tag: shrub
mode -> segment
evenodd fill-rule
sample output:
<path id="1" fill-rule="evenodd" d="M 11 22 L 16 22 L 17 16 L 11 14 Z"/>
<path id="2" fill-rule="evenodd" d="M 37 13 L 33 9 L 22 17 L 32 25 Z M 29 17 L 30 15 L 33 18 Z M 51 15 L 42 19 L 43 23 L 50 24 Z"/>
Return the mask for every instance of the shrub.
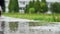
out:
<path id="1" fill-rule="evenodd" d="M 56 18 L 57 22 L 60 22 L 60 16 L 57 16 L 57 20 Z"/>
<path id="2" fill-rule="evenodd" d="M 32 14 L 30 13 L 35 13 L 35 9 L 33 8 L 29 8 L 29 13 Z"/>
<path id="3" fill-rule="evenodd" d="M 46 1 L 47 0 L 42 0 L 41 3 L 41 13 L 44 13 L 48 11 L 48 7 Z"/>
<path id="4" fill-rule="evenodd" d="M 25 13 L 29 13 L 29 9 L 32 8 L 34 8 L 35 4 L 34 6 L 35 1 L 33 0 L 34 1 L 30 1 L 28 5 L 26 5 Z"/>
<path id="5" fill-rule="evenodd" d="M 35 11 L 36 13 L 39 12 L 39 14 L 41 10 L 40 1 L 38 0 L 35 2 Z"/>
<path id="6" fill-rule="evenodd" d="M 54 13 L 60 13 L 60 3 L 54 2 L 56 3 L 52 3 L 51 6 L 51 11 Z"/>
<path id="7" fill-rule="evenodd" d="M 43 13 L 47 11 L 48 11 L 48 7 L 46 1 L 47 0 L 42 0 L 41 2 L 38 0 L 37 1 L 33 0 L 34 1 L 30 1 L 28 6 L 27 4 L 26 7 L 25 12 L 28 12 L 30 8 L 34 8 L 35 9 L 35 13 Z"/>
<path id="8" fill-rule="evenodd" d="M 55 16 L 54 19 L 55 19 L 54 22 L 60 22 L 60 16 Z"/>

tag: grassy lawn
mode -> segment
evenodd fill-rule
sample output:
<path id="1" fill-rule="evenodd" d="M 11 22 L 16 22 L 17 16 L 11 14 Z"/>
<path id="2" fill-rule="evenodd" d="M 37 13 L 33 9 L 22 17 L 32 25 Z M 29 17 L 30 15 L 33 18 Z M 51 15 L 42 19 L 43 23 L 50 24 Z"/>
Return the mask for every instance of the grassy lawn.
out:
<path id="1" fill-rule="evenodd" d="M 41 26 L 46 25 L 50 23 L 50 24 L 54 24 L 53 21 L 54 23 L 54 18 L 52 14 L 26 14 L 14 13 L 3 13 L 4 16 L 7 16 L 17 18 L 27 19 L 34 20 L 39 20 L 41 22 L 36 23 L 30 22 L 29 25 L 32 26 Z M 14 30 L 17 29 L 18 26 L 17 25 L 19 24 L 15 23 L 10 23 L 9 26 L 10 24 L 10 28 L 12 31 L 16 31 Z M 57 16 L 58 17 L 58 21 L 60 21 L 60 14 L 55 14 L 55 18 Z"/>
<path id="2" fill-rule="evenodd" d="M 42 22 L 36 23 L 30 23 L 30 25 L 37 26 L 44 25 L 50 22 L 54 22 L 54 18 L 52 14 L 26 14 L 14 13 L 3 13 L 4 16 L 7 16 L 17 18 L 27 19 L 34 20 L 38 20 Z M 60 14 L 55 14 L 55 18 L 57 15 L 59 16 L 58 21 L 60 21 Z"/>
<path id="3" fill-rule="evenodd" d="M 52 22 L 53 20 L 53 19 L 52 15 L 44 14 L 26 14 L 14 13 L 5 13 L 2 15 L 12 17 L 25 19 L 36 20 L 44 21 L 48 22 Z"/>

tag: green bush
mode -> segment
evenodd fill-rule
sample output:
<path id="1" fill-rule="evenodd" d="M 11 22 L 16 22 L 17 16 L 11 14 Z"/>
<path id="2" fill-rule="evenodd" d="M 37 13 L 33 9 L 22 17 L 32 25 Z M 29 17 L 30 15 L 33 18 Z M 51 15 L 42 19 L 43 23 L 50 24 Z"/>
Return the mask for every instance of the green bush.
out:
<path id="1" fill-rule="evenodd" d="M 36 14 L 38 11 L 40 14 L 41 9 L 41 6 L 39 5 L 41 5 L 39 0 L 36 1 L 34 7 L 35 5 L 35 10 Z"/>
<path id="2" fill-rule="evenodd" d="M 29 8 L 29 14 L 34 13 L 35 13 L 35 9 L 33 8 Z"/>
<path id="3" fill-rule="evenodd" d="M 60 13 L 60 3 L 56 2 L 54 3 L 52 3 L 51 6 L 51 11 L 54 13 Z"/>
<path id="4" fill-rule="evenodd" d="M 60 16 L 55 16 L 54 19 L 55 19 L 54 22 L 60 22 Z"/>
<path id="5" fill-rule="evenodd" d="M 47 0 L 41 0 L 43 1 L 36 0 L 38 1 L 32 0 L 34 1 L 30 1 L 28 6 L 27 4 L 26 7 L 25 12 L 27 12 L 27 14 L 30 8 L 34 8 L 35 9 L 35 13 L 43 13 L 48 11 L 48 7 L 46 1 Z"/>
<path id="6" fill-rule="evenodd" d="M 26 5 L 25 13 L 29 13 L 29 9 L 32 8 L 34 8 L 34 5 L 35 1 L 33 0 L 34 1 L 30 1 L 28 5 Z"/>
<path id="7" fill-rule="evenodd" d="M 57 16 L 57 20 L 56 18 L 57 22 L 60 22 L 60 16 Z"/>
<path id="8" fill-rule="evenodd" d="M 46 1 L 47 0 L 42 0 L 41 3 L 41 11 L 39 12 L 44 13 L 48 11 L 48 7 Z"/>

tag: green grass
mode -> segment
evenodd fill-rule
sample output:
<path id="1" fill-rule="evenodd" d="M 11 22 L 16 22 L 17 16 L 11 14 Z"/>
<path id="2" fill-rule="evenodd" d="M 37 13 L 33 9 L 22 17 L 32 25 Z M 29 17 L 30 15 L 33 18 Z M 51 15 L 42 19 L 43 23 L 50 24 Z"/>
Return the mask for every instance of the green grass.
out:
<path id="1" fill-rule="evenodd" d="M 54 14 L 55 17 L 54 18 L 52 14 L 26 14 L 14 13 L 3 13 L 4 16 L 7 16 L 17 18 L 27 19 L 34 20 L 38 20 L 42 22 L 36 23 L 31 23 L 28 25 L 33 26 L 38 26 L 45 25 L 50 22 L 50 23 L 55 22 L 58 20 L 59 23 L 60 19 L 60 14 Z M 56 19 L 56 21 L 53 20 Z M 55 18 L 58 17 L 57 19 Z"/>
<path id="2" fill-rule="evenodd" d="M 12 17 L 25 19 L 36 20 L 44 21 L 48 22 L 52 22 L 53 20 L 53 19 L 52 15 L 44 14 L 26 14 L 14 13 L 5 13 L 2 15 Z"/>

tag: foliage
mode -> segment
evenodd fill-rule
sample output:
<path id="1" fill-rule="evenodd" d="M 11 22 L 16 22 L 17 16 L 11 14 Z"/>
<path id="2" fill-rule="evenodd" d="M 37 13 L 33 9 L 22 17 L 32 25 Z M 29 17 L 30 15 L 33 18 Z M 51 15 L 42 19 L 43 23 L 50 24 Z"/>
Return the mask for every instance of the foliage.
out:
<path id="1" fill-rule="evenodd" d="M 29 8 L 30 8 L 34 7 L 34 3 L 35 2 L 31 1 L 29 3 Z"/>
<path id="2" fill-rule="evenodd" d="M 4 3 L 2 10 L 3 8 L 3 12 L 5 12 L 5 5 Z"/>
<path id="3" fill-rule="evenodd" d="M 53 16 L 54 21 L 56 22 L 60 22 L 60 15 L 58 14 L 52 14 Z"/>
<path id="4" fill-rule="evenodd" d="M 2 8 L 3 12 L 5 12 L 5 4 L 4 0 L 0 0 L 0 4 Z"/>
<path id="5" fill-rule="evenodd" d="M 5 13 L 4 16 L 7 16 L 12 17 L 25 19 L 36 20 L 44 21 L 49 22 L 53 22 L 54 20 L 52 16 L 52 14 L 26 14 L 14 13 L 8 13 L 8 16 L 7 13 Z M 14 14 L 14 15 L 13 16 L 13 14 Z M 60 14 L 59 13 L 59 15 L 60 15 Z M 23 18 L 23 16 L 24 16 L 24 17 Z"/>
<path id="6" fill-rule="evenodd" d="M 46 3 L 46 0 L 42 0 L 40 1 Z"/>
<path id="7" fill-rule="evenodd" d="M 26 6 L 26 10 L 24 11 L 29 12 L 28 10 L 31 8 L 34 8 L 35 10 L 34 14 L 35 13 L 43 13 L 47 11 L 48 11 L 48 7 L 46 1 L 47 0 L 43 0 L 40 2 L 39 0 L 35 1 L 33 1 L 35 0 L 31 1 L 30 0 L 29 5 Z"/>
<path id="8" fill-rule="evenodd" d="M 35 3 L 35 9 L 36 11 L 34 12 L 40 12 L 41 9 L 40 2 L 41 1 L 37 0 Z"/>
<path id="9" fill-rule="evenodd" d="M 10 0 L 9 7 L 9 12 L 18 12 L 19 11 L 18 0 Z"/>
<path id="10" fill-rule="evenodd" d="M 41 13 L 44 13 L 48 11 L 48 7 L 46 1 L 47 0 L 42 0 L 41 3 Z"/>
<path id="11" fill-rule="evenodd" d="M 37 20 L 40 21 L 39 23 L 33 23 L 33 22 L 29 23 L 30 26 L 35 26 L 36 25 L 36 26 L 45 25 L 49 23 L 53 24 L 52 22 L 55 22 L 55 23 L 60 22 L 60 14 L 55 14 L 55 20 L 57 16 L 57 20 L 55 21 L 52 14 L 20 14 L 20 13 L 3 13 L 4 16 L 14 17 L 13 18 L 22 18 L 22 19 Z M 14 29 L 15 27 L 14 25 L 18 25 L 13 23 L 13 24 L 10 24 L 10 27 L 13 28 L 13 30 L 16 30 Z M 13 15 L 13 14 L 15 14 Z M 14 24 L 14 25 L 13 25 Z M 18 28 L 18 27 L 17 28 Z M 12 30 L 12 29 L 11 30 Z"/>
<path id="12" fill-rule="evenodd" d="M 54 13 L 60 13 L 60 3 L 54 2 L 56 3 L 52 3 L 51 6 L 51 11 Z"/>
<path id="13" fill-rule="evenodd" d="M 32 0 L 34 1 L 30 1 L 28 6 L 27 4 L 26 6 L 25 13 L 29 13 L 29 9 L 32 8 L 34 8 L 34 2 L 36 1 Z"/>
<path id="14" fill-rule="evenodd" d="M 29 7 L 27 4 L 25 8 L 27 9 L 25 9 L 25 13 L 29 13 L 29 9 L 28 11 Z"/>
<path id="15" fill-rule="evenodd" d="M 29 14 L 36 12 L 35 11 L 35 9 L 33 8 L 29 8 Z"/>
<path id="16" fill-rule="evenodd" d="M 60 22 L 60 16 L 58 16 L 57 15 L 56 22 Z"/>

